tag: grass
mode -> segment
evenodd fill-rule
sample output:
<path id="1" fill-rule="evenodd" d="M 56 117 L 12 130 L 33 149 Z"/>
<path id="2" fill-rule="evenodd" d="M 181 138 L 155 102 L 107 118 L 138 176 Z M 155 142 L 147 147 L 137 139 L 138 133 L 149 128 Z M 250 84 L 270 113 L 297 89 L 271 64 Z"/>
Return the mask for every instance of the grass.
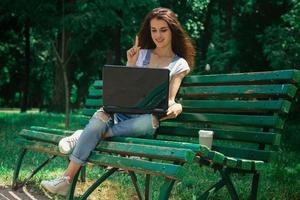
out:
<path id="1" fill-rule="evenodd" d="M 259 199 L 300 199 L 300 169 L 299 165 L 300 161 L 300 126 L 296 120 L 290 120 L 283 136 L 283 144 L 278 154 L 273 162 L 265 166 L 262 171 L 262 176 L 260 180 Z M 0 155 L 0 185 L 10 185 L 12 180 L 13 171 L 19 151 L 15 144 L 14 140 L 21 129 L 28 128 L 33 125 L 38 126 L 44 126 L 56 128 L 64 128 L 64 115 L 60 114 L 42 113 L 35 112 L 24 114 L 9 112 L 11 113 L 0 113 L 0 147 L 2 152 Z M 209 186 L 218 180 L 219 176 L 210 169 L 206 168 L 200 168 L 196 165 L 188 167 L 189 175 L 181 182 L 176 182 L 172 194 L 171 200 L 193 200 Z M 116 174 L 95 191 L 92 195 L 90 199 L 95 199 L 114 200 L 137 199 L 132 186 L 130 179 L 127 174 Z M 59 158 L 54 160 L 35 176 L 29 184 L 29 187 L 37 193 L 44 193 L 39 184 L 41 180 L 55 177 L 62 174 L 67 164 L 65 159 Z M 249 175 L 239 176 L 233 176 L 233 180 L 237 187 L 242 199 L 247 199 L 251 183 Z M 38 154 L 31 152 L 26 157 L 21 175 L 22 178 L 31 171 L 33 166 L 37 166 L 39 162 L 47 157 L 46 155 Z M 79 183 L 78 193 L 83 192 L 92 182 L 104 172 L 97 167 L 89 165 L 88 168 L 87 183 Z M 70 129 L 81 128 L 79 115 L 71 115 Z M 152 185 L 154 192 L 154 200 L 158 193 L 160 184 L 163 180 L 160 178 L 153 178 Z M 222 189 L 215 195 L 210 197 L 210 199 L 230 199 L 226 190 Z M 55 199 L 62 199 L 62 197 L 56 196 L 51 196 Z M 139 180 L 143 180 L 143 175 L 138 175 Z"/>

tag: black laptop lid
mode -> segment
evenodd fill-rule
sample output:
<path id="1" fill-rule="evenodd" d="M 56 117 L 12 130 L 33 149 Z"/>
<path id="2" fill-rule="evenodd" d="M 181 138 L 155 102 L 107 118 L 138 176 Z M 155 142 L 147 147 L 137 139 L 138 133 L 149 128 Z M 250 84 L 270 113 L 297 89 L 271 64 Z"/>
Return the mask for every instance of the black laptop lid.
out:
<path id="1" fill-rule="evenodd" d="M 103 81 L 103 107 L 106 112 L 133 113 L 151 113 L 162 114 L 166 113 L 168 106 L 169 82 L 169 69 L 144 68 L 134 67 L 118 66 L 106 65 L 103 69 L 102 77 Z"/>

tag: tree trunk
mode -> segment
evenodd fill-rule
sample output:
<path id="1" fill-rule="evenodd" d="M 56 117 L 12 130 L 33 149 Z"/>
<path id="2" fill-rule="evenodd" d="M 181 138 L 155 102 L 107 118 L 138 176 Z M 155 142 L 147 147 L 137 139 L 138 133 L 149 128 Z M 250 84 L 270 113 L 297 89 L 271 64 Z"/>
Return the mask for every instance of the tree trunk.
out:
<path id="1" fill-rule="evenodd" d="M 113 59 L 114 61 L 113 56 L 113 51 L 109 49 L 106 51 L 106 64 L 114 64 L 114 62 Z"/>
<path id="2" fill-rule="evenodd" d="M 121 64 L 121 39 L 122 25 L 123 24 L 119 23 L 118 24 L 113 30 L 113 42 L 114 50 L 113 48 L 114 54 L 113 64 Z M 123 17 L 123 11 L 118 9 L 116 9 L 114 10 L 120 19 L 124 18 Z M 124 3 L 126 3 L 125 1 Z"/>
<path id="3" fill-rule="evenodd" d="M 232 26 L 233 10 L 233 0 L 228 0 L 225 9 L 226 16 L 225 21 L 225 39 L 228 41 L 232 39 Z M 224 67 L 225 71 L 227 72 L 231 72 L 232 70 L 232 65 L 229 61 Z"/>
<path id="4" fill-rule="evenodd" d="M 62 29 L 60 37 L 57 41 L 57 46 L 53 45 L 55 55 L 56 55 L 57 70 L 58 74 L 56 74 L 55 85 L 56 86 L 57 85 L 58 86 L 54 92 L 58 92 L 53 96 L 57 98 L 54 98 L 52 103 L 54 110 L 52 111 L 58 111 L 63 112 L 61 111 L 65 110 L 65 128 L 68 129 L 69 127 L 70 94 L 69 87 L 69 81 L 68 76 L 69 66 L 68 64 L 71 57 L 72 56 L 68 54 L 68 47 L 67 49 L 69 38 L 70 40 L 70 34 L 67 30 L 66 32 L 64 25 L 64 21 L 63 24 Z M 65 10 L 64 4 L 64 0 L 62 0 L 62 20 L 64 20 Z M 74 1 L 69 1 L 70 3 L 74 3 Z M 55 109 L 59 108 L 59 110 Z"/>
<path id="5" fill-rule="evenodd" d="M 25 40 L 25 61 L 23 77 L 22 88 L 22 93 L 21 108 L 21 112 L 26 112 L 28 108 L 28 99 L 29 85 L 30 67 L 30 26 L 28 18 L 25 22 L 25 28 L 24 32 Z"/>
<path id="6" fill-rule="evenodd" d="M 217 0 L 211 0 L 208 5 L 207 10 L 207 11 L 204 23 L 204 31 L 202 35 L 202 36 L 198 42 L 198 46 L 200 47 L 200 59 L 204 61 L 206 60 L 208 48 L 212 37 L 212 28 L 211 23 L 212 19 L 211 19 L 213 11 L 213 8 L 214 6 L 217 2 Z"/>
<path id="7" fill-rule="evenodd" d="M 65 89 L 63 81 L 64 80 L 63 71 L 62 67 L 61 66 L 60 62 L 57 57 L 56 59 L 55 68 L 55 77 L 53 89 L 53 93 L 49 109 L 50 112 L 56 112 L 60 113 L 64 112 L 65 104 Z M 61 41 L 62 39 L 59 35 L 59 38 L 57 38 L 57 44 L 59 45 L 53 45 L 53 52 L 58 51 L 58 49 L 61 49 Z"/>
<path id="8" fill-rule="evenodd" d="M 69 127 L 69 122 L 70 106 L 70 99 L 69 84 L 67 72 L 67 66 L 66 68 L 67 63 L 61 65 L 62 68 L 64 81 L 65 95 L 65 103 L 66 101 L 65 108 L 65 128 L 68 129 Z"/>
<path id="9" fill-rule="evenodd" d="M 118 26 L 115 30 L 114 46 L 114 53 L 115 55 L 114 64 L 120 64 L 121 62 L 121 28 L 122 30 L 121 26 Z"/>
<path id="10" fill-rule="evenodd" d="M 233 0 L 228 0 L 226 6 L 225 10 L 226 14 L 226 22 L 225 20 L 226 28 L 226 37 L 227 39 L 231 39 L 232 35 L 232 25 L 233 9 Z"/>
<path id="11" fill-rule="evenodd" d="M 88 92 L 89 86 L 91 84 L 86 84 L 90 82 L 90 77 L 85 75 L 83 76 L 77 81 L 75 79 L 75 84 L 76 84 L 78 88 L 77 92 L 77 96 L 76 101 L 73 105 L 75 108 L 80 109 L 82 105 L 80 104 L 85 101 L 84 100 Z"/>

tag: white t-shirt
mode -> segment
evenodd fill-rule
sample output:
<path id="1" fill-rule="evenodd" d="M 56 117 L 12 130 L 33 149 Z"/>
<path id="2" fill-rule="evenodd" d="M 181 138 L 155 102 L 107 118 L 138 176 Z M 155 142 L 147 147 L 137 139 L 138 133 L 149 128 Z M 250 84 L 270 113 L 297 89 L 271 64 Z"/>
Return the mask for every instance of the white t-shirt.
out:
<path id="1" fill-rule="evenodd" d="M 176 74 L 186 71 L 189 72 L 190 70 L 189 66 L 186 60 L 176 55 L 173 60 L 167 67 L 170 71 L 170 77 L 171 77 Z M 136 62 L 136 66 L 141 67 L 148 67 L 148 65 L 150 61 L 151 49 L 142 49 L 139 51 L 139 55 L 138 58 Z"/>

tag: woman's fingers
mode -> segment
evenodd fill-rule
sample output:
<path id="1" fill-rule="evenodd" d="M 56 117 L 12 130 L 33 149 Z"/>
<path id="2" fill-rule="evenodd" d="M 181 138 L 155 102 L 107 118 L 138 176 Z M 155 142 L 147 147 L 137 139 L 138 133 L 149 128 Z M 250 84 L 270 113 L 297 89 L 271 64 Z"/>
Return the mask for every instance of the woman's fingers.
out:
<path id="1" fill-rule="evenodd" d="M 127 51 L 127 65 L 131 66 L 135 65 L 138 58 L 140 47 L 133 47 Z"/>
<path id="2" fill-rule="evenodd" d="M 168 110 L 165 117 L 161 118 L 160 121 L 164 121 L 163 120 L 176 118 L 182 111 L 182 105 L 178 103 L 176 103 L 174 104 L 168 108 Z"/>
<path id="3" fill-rule="evenodd" d="M 138 47 L 133 47 L 126 52 L 132 57 L 137 54 L 140 48 Z"/>
<path id="4" fill-rule="evenodd" d="M 160 121 L 164 121 L 163 120 L 176 118 L 178 114 L 176 112 L 172 111 L 168 111 L 166 114 L 166 116 L 161 118 Z"/>
<path id="5" fill-rule="evenodd" d="M 132 48 L 128 50 L 127 53 L 132 57 L 134 54 L 134 49 Z"/>
<path id="6" fill-rule="evenodd" d="M 134 47 L 139 47 L 139 39 L 137 35 L 136 34 L 135 40 Z"/>
<path id="7" fill-rule="evenodd" d="M 139 40 L 137 35 L 135 38 L 135 41 L 133 47 L 128 50 L 127 53 L 127 64 L 130 65 L 135 65 L 139 54 L 139 51 L 141 47 L 139 45 Z"/>
<path id="8" fill-rule="evenodd" d="M 139 48 L 140 50 L 139 44 L 139 40 L 137 35 L 135 38 L 135 41 L 133 47 L 128 50 L 127 52 L 130 56 L 134 56 L 137 52 L 138 54 Z"/>
<path id="9" fill-rule="evenodd" d="M 170 114 L 166 116 L 161 118 L 160 121 L 166 120 L 169 119 L 173 119 L 177 117 L 178 116 L 174 113 L 173 113 L 171 114 Z"/>

